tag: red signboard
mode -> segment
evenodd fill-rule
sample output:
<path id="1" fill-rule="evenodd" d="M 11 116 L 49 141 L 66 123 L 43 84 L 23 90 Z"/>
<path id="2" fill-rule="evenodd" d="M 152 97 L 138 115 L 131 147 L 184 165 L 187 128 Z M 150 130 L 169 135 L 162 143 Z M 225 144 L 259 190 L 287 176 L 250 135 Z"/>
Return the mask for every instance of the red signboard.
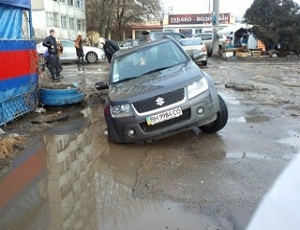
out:
<path id="1" fill-rule="evenodd" d="M 173 25 L 194 24 L 211 24 L 212 22 L 212 15 L 210 14 L 172 14 L 170 15 L 169 16 L 169 25 Z M 230 23 L 230 13 L 222 13 L 220 14 L 219 15 L 219 20 L 220 24 L 226 24 Z"/>

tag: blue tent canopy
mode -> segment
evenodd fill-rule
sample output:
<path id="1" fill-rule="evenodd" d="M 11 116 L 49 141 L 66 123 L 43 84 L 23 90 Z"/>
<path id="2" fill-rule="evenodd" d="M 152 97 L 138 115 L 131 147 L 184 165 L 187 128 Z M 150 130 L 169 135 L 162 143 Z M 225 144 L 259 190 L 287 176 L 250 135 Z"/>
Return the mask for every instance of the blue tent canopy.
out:
<path id="1" fill-rule="evenodd" d="M 18 7 L 29 9 L 31 8 L 31 1 L 29 0 L 13 0 L 15 1 L 9 0 L 0 0 L 0 4 L 8 5 Z"/>

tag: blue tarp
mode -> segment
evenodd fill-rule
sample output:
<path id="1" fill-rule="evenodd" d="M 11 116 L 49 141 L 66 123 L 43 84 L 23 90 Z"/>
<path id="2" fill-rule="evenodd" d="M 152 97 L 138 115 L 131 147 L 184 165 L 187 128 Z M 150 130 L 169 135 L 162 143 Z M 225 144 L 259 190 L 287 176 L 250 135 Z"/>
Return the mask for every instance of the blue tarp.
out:
<path id="1" fill-rule="evenodd" d="M 17 7 L 11 6 L 7 6 L 0 4 L 0 39 L 21 39 L 22 37 L 22 9 Z"/>
<path id="2" fill-rule="evenodd" d="M 13 6 L 29 9 L 31 8 L 31 0 L 0 0 L 0 4 L 8 5 Z"/>

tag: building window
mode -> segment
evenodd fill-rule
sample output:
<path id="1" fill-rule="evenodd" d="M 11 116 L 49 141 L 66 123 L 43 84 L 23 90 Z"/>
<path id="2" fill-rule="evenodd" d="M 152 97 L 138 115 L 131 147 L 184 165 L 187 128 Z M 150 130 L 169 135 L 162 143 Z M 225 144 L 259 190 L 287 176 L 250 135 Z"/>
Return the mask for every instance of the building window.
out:
<path id="1" fill-rule="evenodd" d="M 68 25 L 68 20 L 67 16 L 61 16 L 61 28 L 65 29 L 69 27 L 68 26 L 67 23 Z"/>
<path id="2" fill-rule="evenodd" d="M 84 10 L 84 4 L 85 6 L 84 1 L 85 0 L 75 0 L 75 7 L 80 9 Z"/>
<path id="3" fill-rule="evenodd" d="M 73 30 L 75 29 L 75 23 L 74 18 L 69 18 L 69 28 Z"/>
<path id="4" fill-rule="evenodd" d="M 67 2 L 67 0 L 59 0 L 60 3 L 66 4 Z"/>
<path id="5" fill-rule="evenodd" d="M 77 19 L 77 30 L 83 30 L 83 20 L 81 19 Z"/>
<path id="6" fill-rule="evenodd" d="M 74 4 L 73 0 L 68 0 L 68 5 L 73 6 Z"/>
<path id="7" fill-rule="evenodd" d="M 53 26 L 54 25 L 53 22 L 53 13 L 49 12 L 46 12 L 46 25 L 49 26 Z"/>
<path id="8" fill-rule="evenodd" d="M 56 27 L 60 27 L 59 14 L 57 13 L 53 13 L 54 22 L 54 26 Z"/>

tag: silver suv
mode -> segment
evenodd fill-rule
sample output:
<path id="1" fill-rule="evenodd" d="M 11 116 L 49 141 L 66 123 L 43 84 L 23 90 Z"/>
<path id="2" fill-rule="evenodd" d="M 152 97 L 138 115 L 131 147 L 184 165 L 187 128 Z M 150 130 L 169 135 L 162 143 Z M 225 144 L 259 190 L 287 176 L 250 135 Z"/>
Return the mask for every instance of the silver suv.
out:
<path id="1" fill-rule="evenodd" d="M 212 50 L 213 38 L 213 34 L 211 33 L 203 33 L 201 34 L 196 34 L 192 37 L 197 38 L 201 38 L 203 43 L 204 43 L 209 53 L 211 54 Z M 219 38 L 219 45 L 220 49 L 221 49 L 225 48 L 226 44 L 227 44 L 228 40 L 225 35 L 220 35 Z"/>

